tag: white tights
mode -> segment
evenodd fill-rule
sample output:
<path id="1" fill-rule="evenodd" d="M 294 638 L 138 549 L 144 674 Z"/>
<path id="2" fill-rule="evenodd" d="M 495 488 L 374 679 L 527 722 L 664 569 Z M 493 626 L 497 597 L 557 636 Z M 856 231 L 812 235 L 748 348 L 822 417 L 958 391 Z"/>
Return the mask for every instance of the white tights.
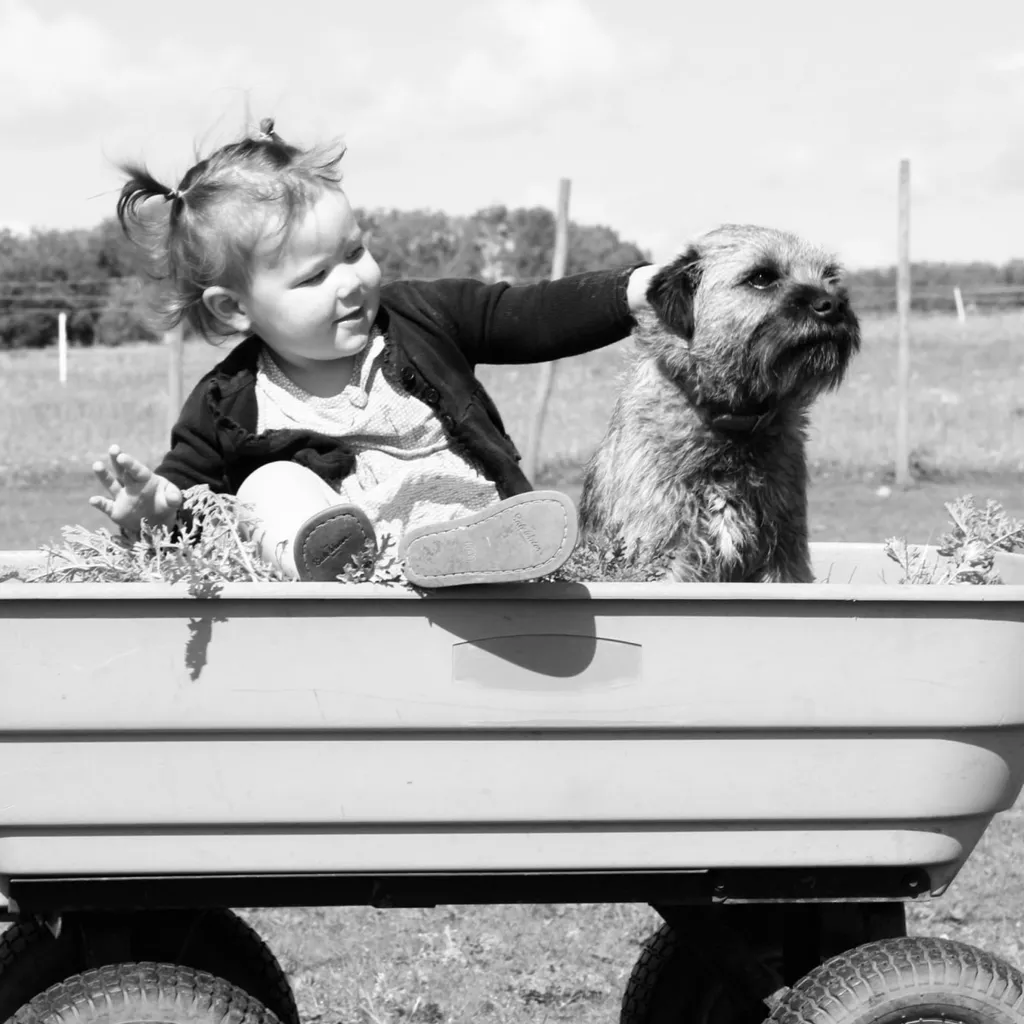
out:
<path id="1" fill-rule="evenodd" d="M 298 574 L 294 559 L 294 540 L 299 529 L 307 519 L 326 508 L 343 503 L 337 491 L 309 469 L 289 461 L 274 461 L 261 466 L 246 478 L 237 492 L 238 499 L 249 506 L 260 522 L 252 531 L 252 538 L 259 546 L 261 557 L 267 562 L 278 567 L 286 576 L 297 579 Z"/>

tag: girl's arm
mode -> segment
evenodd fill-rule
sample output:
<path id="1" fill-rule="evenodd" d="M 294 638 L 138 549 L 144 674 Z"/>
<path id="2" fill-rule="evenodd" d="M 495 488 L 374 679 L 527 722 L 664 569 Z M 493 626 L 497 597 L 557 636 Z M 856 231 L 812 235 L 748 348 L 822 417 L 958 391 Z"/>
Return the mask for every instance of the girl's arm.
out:
<path id="1" fill-rule="evenodd" d="M 107 464 L 99 460 L 93 467 L 94 473 L 107 492 L 107 496 L 95 495 L 90 498 L 90 504 L 107 515 L 115 524 L 130 533 L 137 533 L 143 519 L 154 525 L 172 526 L 184 502 L 184 491 L 197 484 L 208 484 L 213 491 L 223 491 L 225 487 L 223 460 L 217 443 L 215 427 L 206 405 L 202 383 L 189 397 L 172 432 L 172 447 L 154 471 L 115 445 L 110 448 Z"/>
<path id="2" fill-rule="evenodd" d="M 206 484 L 214 491 L 226 490 L 224 459 L 219 442 L 217 426 L 207 398 L 207 387 L 212 371 L 200 381 L 187 398 L 171 434 L 171 448 L 154 470 L 115 445 L 110 448 L 107 462 L 97 461 L 93 467 L 94 473 L 107 492 L 107 496 L 97 495 L 90 498 L 90 504 L 106 514 L 114 523 L 130 533 L 137 533 L 142 521 L 169 526 L 176 520 L 184 502 L 184 490 L 199 484 Z"/>
<path id="3" fill-rule="evenodd" d="M 511 364 L 544 362 L 580 354 L 612 344 L 628 335 L 635 326 L 634 314 L 646 306 L 646 287 L 658 268 L 646 263 L 614 270 L 587 272 L 530 285 L 486 284 L 472 280 L 456 279 L 433 282 L 431 299 L 439 303 L 456 336 L 457 341 L 471 363 Z"/>

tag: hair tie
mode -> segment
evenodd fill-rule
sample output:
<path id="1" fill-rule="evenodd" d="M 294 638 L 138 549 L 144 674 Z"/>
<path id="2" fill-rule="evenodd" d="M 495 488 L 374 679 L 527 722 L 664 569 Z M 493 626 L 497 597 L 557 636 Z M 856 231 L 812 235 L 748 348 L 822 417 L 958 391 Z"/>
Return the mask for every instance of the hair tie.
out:
<path id="1" fill-rule="evenodd" d="M 175 188 L 176 189 L 169 189 L 165 194 L 165 201 L 171 202 L 183 198 L 183 194 L 180 190 Z"/>
<path id="2" fill-rule="evenodd" d="M 258 137 L 272 141 L 275 140 L 274 125 L 274 120 L 271 118 L 265 118 L 260 121 Z"/>

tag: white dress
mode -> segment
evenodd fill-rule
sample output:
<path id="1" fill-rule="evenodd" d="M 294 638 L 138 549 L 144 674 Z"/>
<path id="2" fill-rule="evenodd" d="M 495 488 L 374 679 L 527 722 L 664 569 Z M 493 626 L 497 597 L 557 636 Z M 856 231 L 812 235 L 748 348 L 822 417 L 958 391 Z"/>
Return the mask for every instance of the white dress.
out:
<path id="1" fill-rule="evenodd" d="M 259 432 L 274 429 L 306 429 L 344 438 L 356 454 L 355 470 L 339 485 L 339 502 L 359 506 L 373 522 L 379 541 L 387 534 L 397 546 L 406 529 L 426 524 L 443 522 L 487 508 L 500 499 L 495 485 L 452 449 L 439 418 L 427 404 L 392 387 L 380 371 L 386 337 L 375 330 L 366 348 L 356 357 L 351 380 L 340 394 L 327 398 L 313 396 L 296 385 L 282 371 L 266 347 L 260 353 L 256 382 Z"/>

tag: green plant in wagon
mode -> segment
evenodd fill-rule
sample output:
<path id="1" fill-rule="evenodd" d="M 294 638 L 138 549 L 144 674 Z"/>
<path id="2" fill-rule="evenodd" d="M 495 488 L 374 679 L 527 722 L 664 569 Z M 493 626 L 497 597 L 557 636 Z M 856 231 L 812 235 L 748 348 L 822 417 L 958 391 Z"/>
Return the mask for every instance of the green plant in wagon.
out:
<path id="1" fill-rule="evenodd" d="M 984 585 L 998 584 L 1002 582 L 995 565 L 995 555 L 999 552 L 1011 553 L 1024 548 L 1024 522 L 1010 517 L 999 503 L 989 498 L 983 507 L 978 506 L 973 495 L 967 494 L 945 504 L 953 528 L 939 538 L 936 550 L 942 561 L 929 558 L 924 548 L 908 544 L 904 538 L 893 537 L 886 540 L 884 546 L 885 553 L 902 568 L 904 574 L 898 583 L 949 585 L 957 584 Z"/>
<path id="2" fill-rule="evenodd" d="M 31 582 L 185 583 L 195 597 L 210 596 L 223 584 L 237 582 L 294 582 L 277 568 L 263 560 L 247 529 L 253 518 L 251 510 L 235 496 L 215 493 L 203 484 L 186 491 L 179 524 L 172 528 L 143 524 L 138 536 L 116 535 L 105 529 L 89 530 L 79 525 L 63 527 L 61 544 L 43 546 L 47 565 L 38 569 L 0 569 L 0 582 L 14 579 Z M 1002 582 L 994 563 L 996 552 L 1024 551 L 1024 522 L 1010 517 L 998 502 L 989 499 L 980 507 L 970 493 L 945 504 L 953 528 L 943 535 L 934 549 L 940 558 L 929 557 L 928 551 L 899 537 L 888 538 L 883 545 L 886 555 L 902 569 L 899 584 L 992 585 Z M 603 551 L 582 543 L 563 567 L 546 579 L 552 582 L 649 582 L 659 580 L 664 565 L 646 561 L 621 547 Z M 338 578 L 341 583 L 397 584 L 416 590 L 404 577 L 391 538 L 384 536 L 376 552 L 371 544 Z"/>
<path id="3" fill-rule="evenodd" d="M 43 546 L 47 565 L 38 569 L 0 571 L 0 581 L 15 578 L 28 582 L 72 583 L 186 583 L 194 597 L 213 596 L 213 590 L 228 582 L 293 582 L 289 577 L 260 557 L 258 545 L 249 538 L 252 513 L 236 496 L 212 492 L 205 484 L 186 490 L 179 522 L 172 527 L 143 523 L 137 535 L 115 534 L 106 529 L 89 530 L 79 525 L 63 527 L 61 544 Z M 342 582 L 391 583 L 403 580 L 390 549 L 390 539 L 385 537 L 376 556 L 371 550 L 347 567 Z"/>

